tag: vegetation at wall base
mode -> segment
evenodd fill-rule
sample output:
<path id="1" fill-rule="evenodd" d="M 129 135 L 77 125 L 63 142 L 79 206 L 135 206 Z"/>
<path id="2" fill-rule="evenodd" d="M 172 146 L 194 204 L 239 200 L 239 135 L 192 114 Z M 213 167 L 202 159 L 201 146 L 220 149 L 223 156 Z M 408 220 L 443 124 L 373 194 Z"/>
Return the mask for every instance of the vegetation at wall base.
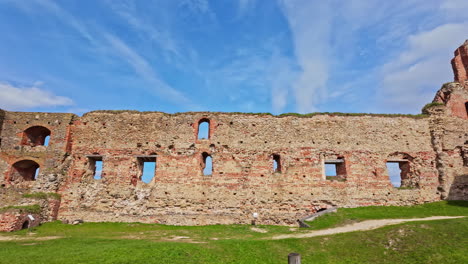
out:
<path id="1" fill-rule="evenodd" d="M 85 223 L 81 225 L 67 225 L 60 222 L 47 223 L 30 231 L 26 230 L 0 234 L 0 263 L 44 263 L 204 263 L 272 263 L 287 263 L 287 255 L 293 251 L 301 254 L 303 264 L 312 263 L 467 263 L 466 245 L 468 244 L 468 218 L 414 222 L 389 226 L 374 230 L 338 234 L 311 238 L 271 240 L 272 236 L 279 234 L 292 234 L 311 231 L 311 229 L 303 229 L 278 226 L 255 226 L 269 232 L 265 233 L 255 232 L 250 225 L 175 226 L 134 223 Z M 385 218 L 420 217 L 435 215 L 468 215 L 468 202 L 450 201 L 407 207 L 372 207 L 339 209 L 334 217 L 344 214 L 355 219 L 343 219 L 339 217 L 332 226 L 341 225 L 354 221 Z M 2 238 L 13 237 L 23 239 L 8 241 Z"/>
<path id="2" fill-rule="evenodd" d="M 21 213 L 25 213 L 38 214 L 41 212 L 41 208 L 39 205 L 35 204 L 33 205 L 15 206 L 9 206 L 0 208 L 0 213 L 2 213 L 10 211 L 18 211 Z"/>

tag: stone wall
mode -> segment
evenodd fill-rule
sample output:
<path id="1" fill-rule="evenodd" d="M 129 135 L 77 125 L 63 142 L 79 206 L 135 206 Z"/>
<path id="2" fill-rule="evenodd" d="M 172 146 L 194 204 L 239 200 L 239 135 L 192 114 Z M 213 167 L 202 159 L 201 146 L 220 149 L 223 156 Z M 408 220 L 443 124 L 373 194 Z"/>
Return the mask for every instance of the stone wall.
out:
<path id="1" fill-rule="evenodd" d="M 294 224 L 299 219 L 331 206 L 350 207 L 373 205 L 409 205 L 448 199 L 467 199 L 468 132 L 468 86 L 459 82 L 445 84 L 433 99 L 435 103 L 425 110 L 427 115 L 410 116 L 394 115 L 347 115 L 333 114 L 274 116 L 267 114 L 253 114 L 194 112 L 171 114 L 156 112 L 118 111 L 93 111 L 80 117 L 70 114 L 5 112 L 1 134 L 0 183 L 5 192 L 0 191 L 0 202 L 12 204 L 10 192 L 59 192 L 63 201 L 45 209 L 44 221 L 58 218 L 67 220 L 144 222 L 183 225 L 250 223 L 254 212 L 258 214 L 257 224 Z M 395 188 L 390 181 L 386 162 L 397 163 L 401 170 L 401 188 Z M 143 162 L 156 161 L 156 172 L 149 184 L 142 181 Z M 198 138 L 199 125 L 208 121 L 209 133 L 206 139 Z M 336 166 L 338 176 L 326 177 L 325 168 L 329 165 Z M 205 175 L 204 170 L 207 157 L 213 158 L 212 172 Z M 27 177 L 36 166 L 40 167 L 40 174 L 33 179 Z M 41 145 L 46 131 L 51 133 L 49 146 Z M 103 165 L 101 173 L 96 165 L 100 161 Z"/>
<path id="2" fill-rule="evenodd" d="M 23 213 L 16 211 L 9 211 L 7 212 L 0 213 L 0 231 L 5 232 L 10 232 L 19 230 L 27 228 L 31 228 L 40 225 L 40 216 L 36 214 Z M 34 220 L 30 220 L 29 216 L 32 216 Z"/>

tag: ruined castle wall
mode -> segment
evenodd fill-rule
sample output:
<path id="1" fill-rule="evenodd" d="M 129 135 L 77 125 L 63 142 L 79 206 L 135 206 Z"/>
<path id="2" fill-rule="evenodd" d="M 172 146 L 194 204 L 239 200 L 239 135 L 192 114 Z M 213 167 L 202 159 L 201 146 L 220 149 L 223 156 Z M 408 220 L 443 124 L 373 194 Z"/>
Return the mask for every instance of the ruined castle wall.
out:
<path id="1" fill-rule="evenodd" d="M 440 196 L 437 192 L 438 180 L 428 118 L 357 116 L 335 116 L 321 115 L 308 118 L 261 115 L 211 113 L 189 113 L 170 115 L 161 113 L 107 112 L 91 112 L 80 118 L 72 126 L 73 149 L 72 154 L 73 161 L 67 182 L 61 191 L 63 196 L 59 217 L 73 219 L 82 218 L 88 221 L 139 221 L 178 224 L 249 223 L 253 212 L 260 213 L 260 222 L 271 224 L 290 224 L 324 206 L 401 205 L 438 200 Z M 408 189 L 396 189 L 390 183 L 386 167 L 386 159 L 398 159 L 409 158 L 411 165 Z M 137 180 L 140 174 L 138 156 L 157 155 L 156 176 L 149 185 Z M 324 173 L 324 160 L 343 159 L 346 173 L 345 180 L 326 180 Z M 95 180 L 89 168 L 89 155 L 102 156 L 103 166 L 102 179 Z M 198 122 L 207 118 L 210 122 L 210 138 L 205 140 L 197 139 Z M 213 157 L 213 172 L 211 176 L 203 175 L 203 152 Z M 280 156 L 281 172 L 273 172 L 273 154 Z"/>
<path id="2" fill-rule="evenodd" d="M 0 180 L 0 184 L 5 185 L 14 185 L 18 188 L 32 188 L 41 181 L 23 181 L 19 179 L 11 182 L 10 178 L 14 172 L 12 168 L 16 162 L 24 160 L 29 160 L 37 163 L 40 167 L 41 174 L 54 171 L 54 169 L 62 164 L 65 154 L 68 150 L 69 146 L 69 125 L 75 115 L 71 114 L 55 113 L 12 112 L 5 111 L 2 133 L 2 140 L 0 156 L 0 174 L 4 175 Z M 29 139 L 25 134 L 28 128 L 37 128 L 50 130 L 50 140 L 48 146 L 40 145 L 35 145 L 27 140 Z"/>
<path id="3" fill-rule="evenodd" d="M 444 103 L 445 106 L 439 107 L 432 111 L 433 120 L 432 125 L 434 147 L 437 153 L 437 164 L 441 184 L 440 188 L 444 198 L 455 200 L 468 200 L 468 110 L 467 106 L 468 102 L 468 86 L 458 83 L 448 83 L 443 86 L 436 96 L 434 101 Z"/>

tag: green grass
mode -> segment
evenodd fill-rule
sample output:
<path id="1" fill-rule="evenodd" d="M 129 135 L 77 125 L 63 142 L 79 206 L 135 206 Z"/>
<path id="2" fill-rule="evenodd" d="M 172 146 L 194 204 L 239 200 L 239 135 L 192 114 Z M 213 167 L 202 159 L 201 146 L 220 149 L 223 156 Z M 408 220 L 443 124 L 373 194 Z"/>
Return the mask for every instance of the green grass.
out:
<path id="1" fill-rule="evenodd" d="M 467 263 L 468 218 L 406 223 L 363 232 L 354 232 L 311 238 L 274 240 L 267 239 L 276 234 L 307 232 L 311 229 L 298 229 L 292 232 L 289 227 L 273 226 L 258 226 L 268 231 L 266 234 L 254 232 L 249 225 L 220 225 L 193 227 L 132 223 L 87 223 L 80 225 L 66 225 L 59 222 L 47 223 L 35 229 L 32 234 L 25 230 L 0 235 L 0 263 L 132 263 L 287 263 L 287 254 L 297 252 L 301 254 L 303 264 L 312 263 Z M 341 209 L 333 216 L 338 219 L 327 226 L 343 224 L 347 220 L 337 216 L 345 214 L 358 220 L 386 218 L 417 217 L 437 215 L 467 215 L 468 202 L 441 202 L 409 207 L 385 207 L 386 210 L 376 207 Z M 23 237 L 26 240 L 2 241 L 1 237 Z M 58 236 L 62 238 L 49 240 L 35 240 L 36 237 Z M 191 238 L 169 241 L 173 236 L 185 236 Z M 317 221 L 324 221 L 321 216 Z"/>
<path id="2" fill-rule="evenodd" d="M 31 193 L 23 194 L 23 197 L 26 198 L 44 199 L 54 199 L 59 200 L 61 199 L 61 195 L 57 193 L 50 193 L 38 192 L 34 192 L 36 193 Z"/>
<path id="3" fill-rule="evenodd" d="M 411 206 L 373 206 L 354 208 L 339 208 L 336 213 L 332 213 L 321 216 L 310 222 L 306 223 L 310 225 L 312 229 L 321 229 L 339 226 L 371 219 L 410 218 L 416 218 L 434 216 L 468 216 L 468 201 L 440 201 L 442 202 L 437 202 Z"/>
<path id="4" fill-rule="evenodd" d="M 428 114 L 428 109 L 435 106 L 443 106 L 444 104 L 445 103 L 436 102 L 432 102 L 427 104 L 422 108 L 421 112 L 424 114 Z"/>
<path id="5" fill-rule="evenodd" d="M 40 213 L 41 209 L 42 208 L 38 205 L 36 204 L 34 205 L 16 206 L 9 206 L 0 208 L 0 213 L 6 212 L 9 211 L 18 211 L 21 213 L 31 213 L 36 214 Z"/>

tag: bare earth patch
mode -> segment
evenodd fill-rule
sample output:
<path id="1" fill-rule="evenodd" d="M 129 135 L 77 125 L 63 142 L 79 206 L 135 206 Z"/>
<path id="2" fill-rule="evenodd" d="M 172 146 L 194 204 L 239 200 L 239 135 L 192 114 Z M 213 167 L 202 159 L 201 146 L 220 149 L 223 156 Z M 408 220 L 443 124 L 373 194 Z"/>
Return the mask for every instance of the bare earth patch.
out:
<path id="1" fill-rule="evenodd" d="M 251 227 L 250 229 L 255 232 L 262 233 L 266 233 L 269 232 L 265 229 L 255 227 Z"/>
<path id="2" fill-rule="evenodd" d="M 10 236 L 0 236 L 0 241 L 21 241 L 26 240 L 41 241 L 57 239 L 63 238 L 59 236 L 55 236 L 37 237 L 28 237 Z"/>
<path id="3" fill-rule="evenodd" d="M 423 218 L 401 219 L 392 219 L 370 220 L 360 222 L 345 226 L 327 229 L 314 231 L 306 233 L 296 234 L 289 234 L 274 236 L 272 238 L 268 238 L 274 240 L 290 238 L 303 238 L 320 236 L 357 231 L 362 231 L 376 229 L 384 226 L 416 221 L 424 221 L 437 220 L 450 219 L 463 218 L 466 216 L 434 216 L 432 217 Z"/>

